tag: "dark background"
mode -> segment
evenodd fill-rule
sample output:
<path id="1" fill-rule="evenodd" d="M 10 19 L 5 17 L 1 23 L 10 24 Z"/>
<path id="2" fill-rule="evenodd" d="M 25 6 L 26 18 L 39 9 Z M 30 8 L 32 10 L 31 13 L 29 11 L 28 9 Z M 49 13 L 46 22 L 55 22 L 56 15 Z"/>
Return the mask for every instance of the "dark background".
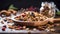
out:
<path id="1" fill-rule="evenodd" d="M 20 9 L 21 8 L 27 8 L 31 6 L 37 7 L 40 8 L 41 6 L 41 2 L 47 1 L 50 2 L 54 2 L 57 6 L 58 9 L 60 9 L 60 0 L 0 0 L 0 10 L 7 9 L 8 9 L 8 7 L 12 4 L 14 4 L 14 6 Z"/>

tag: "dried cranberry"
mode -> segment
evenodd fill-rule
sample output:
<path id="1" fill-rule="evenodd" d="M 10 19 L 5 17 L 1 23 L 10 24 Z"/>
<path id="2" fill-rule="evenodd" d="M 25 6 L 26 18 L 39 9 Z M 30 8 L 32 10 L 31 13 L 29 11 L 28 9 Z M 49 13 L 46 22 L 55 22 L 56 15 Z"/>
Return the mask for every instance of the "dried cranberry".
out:
<path id="1" fill-rule="evenodd" d="M 20 29 L 22 29 L 22 27 L 20 26 L 17 27 Z"/>
<path id="2" fill-rule="evenodd" d="M 2 26 L 6 28 L 6 25 Z"/>
<path id="3" fill-rule="evenodd" d="M 6 28 L 4 27 L 3 26 L 2 31 L 5 31 Z"/>
<path id="4" fill-rule="evenodd" d="M 22 15 L 24 17 L 27 15 Z"/>
<path id="5" fill-rule="evenodd" d="M 25 13 L 21 15 L 24 17 L 27 15 Z"/>

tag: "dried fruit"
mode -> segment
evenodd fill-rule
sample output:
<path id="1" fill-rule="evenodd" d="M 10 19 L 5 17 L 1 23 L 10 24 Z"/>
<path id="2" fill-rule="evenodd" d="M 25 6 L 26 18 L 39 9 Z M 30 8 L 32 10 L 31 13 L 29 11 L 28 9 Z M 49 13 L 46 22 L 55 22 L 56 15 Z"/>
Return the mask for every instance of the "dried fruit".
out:
<path id="1" fill-rule="evenodd" d="M 3 26 L 2 31 L 5 31 L 6 28 L 4 27 Z"/>
<path id="2" fill-rule="evenodd" d="M 5 24 L 3 27 L 7 28 Z"/>
<path id="3" fill-rule="evenodd" d="M 27 15 L 23 14 L 21 15 L 24 17 Z"/>

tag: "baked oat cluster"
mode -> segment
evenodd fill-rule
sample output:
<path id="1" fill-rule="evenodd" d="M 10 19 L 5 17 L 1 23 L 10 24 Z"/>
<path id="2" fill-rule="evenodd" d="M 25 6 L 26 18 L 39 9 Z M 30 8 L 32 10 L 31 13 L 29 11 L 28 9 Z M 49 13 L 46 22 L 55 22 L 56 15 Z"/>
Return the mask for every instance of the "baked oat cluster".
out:
<path id="1" fill-rule="evenodd" d="M 25 21 L 42 21 L 48 18 L 48 17 L 45 16 L 37 12 L 31 11 L 26 11 L 28 12 L 24 12 L 20 14 L 20 16 L 15 17 L 16 20 Z"/>

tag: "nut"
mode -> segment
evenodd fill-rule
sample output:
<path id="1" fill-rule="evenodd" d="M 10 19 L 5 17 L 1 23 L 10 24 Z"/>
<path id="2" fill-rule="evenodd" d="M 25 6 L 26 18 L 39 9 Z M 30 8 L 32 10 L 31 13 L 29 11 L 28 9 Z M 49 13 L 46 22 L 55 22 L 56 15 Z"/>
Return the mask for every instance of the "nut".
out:
<path id="1" fill-rule="evenodd" d="M 11 29 L 12 29 L 16 28 L 10 25 L 7 26 Z"/>

